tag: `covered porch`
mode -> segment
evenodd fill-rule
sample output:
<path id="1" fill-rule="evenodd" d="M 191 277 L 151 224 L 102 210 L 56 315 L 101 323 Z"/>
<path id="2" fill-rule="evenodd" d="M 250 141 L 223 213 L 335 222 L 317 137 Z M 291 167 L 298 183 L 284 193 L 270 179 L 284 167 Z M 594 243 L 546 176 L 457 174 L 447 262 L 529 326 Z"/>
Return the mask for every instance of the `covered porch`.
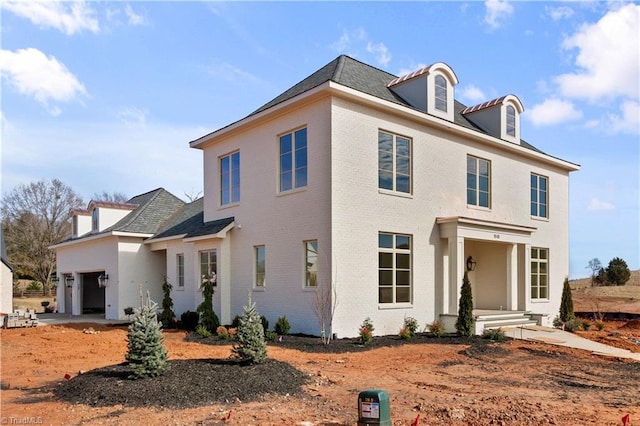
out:
<path id="1" fill-rule="evenodd" d="M 537 228 L 457 216 L 437 218 L 437 222 L 443 247 L 441 259 L 443 272 L 439 290 L 440 298 L 440 317 L 445 327 L 450 323 L 449 317 L 457 317 L 460 294 L 464 273 L 468 274 L 472 289 L 474 313 L 477 325 L 478 333 L 493 323 L 502 326 L 532 321 L 525 309 L 529 290 L 531 237 Z"/>

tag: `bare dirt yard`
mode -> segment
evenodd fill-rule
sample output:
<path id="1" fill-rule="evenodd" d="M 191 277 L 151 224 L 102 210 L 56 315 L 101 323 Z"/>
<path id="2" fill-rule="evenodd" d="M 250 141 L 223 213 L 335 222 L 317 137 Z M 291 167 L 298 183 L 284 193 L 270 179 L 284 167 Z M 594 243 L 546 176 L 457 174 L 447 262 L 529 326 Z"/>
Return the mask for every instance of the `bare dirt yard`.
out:
<path id="1" fill-rule="evenodd" d="M 587 278 L 573 281 L 570 283 L 572 290 L 572 297 L 574 304 L 574 310 L 577 312 L 586 312 L 596 314 L 605 312 L 614 313 L 620 312 L 627 313 L 640 314 L 640 271 L 632 271 L 629 281 L 623 286 L 591 286 L 591 279 Z"/>
<path id="2" fill-rule="evenodd" d="M 157 425 L 355 425 L 358 419 L 357 398 L 360 391 L 372 388 L 386 389 L 389 395 L 393 425 L 411 425 L 419 415 L 421 425 L 620 425 L 622 417 L 629 413 L 632 425 L 640 421 L 640 363 L 593 355 L 587 352 L 539 343 L 511 340 L 504 343 L 494 343 L 480 338 L 434 337 L 419 335 L 406 342 L 394 336 L 377 338 L 371 347 L 361 347 L 349 340 L 335 341 L 327 347 L 314 338 L 285 337 L 284 342 L 268 344 L 269 364 L 248 374 L 234 368 L 244 368 L 225 361 L 231 353 L 231 343 L 210 341 L 206 344 L 183 331 L 165 330 L 165 341 L 172 364 L 172 375 L 133 384 L 122 369 L 126 350 L 126 327 L 89 324 L 70 324 L 23 329 L 0 330 L 2 371 L 1 413 L 4 424 L 101 425 L 141 424 Z M 607 323 L 605 330 L 583 332 L 589 335 L 611 336 L 618 341 L 640 339 L 639 322 L 629 323 Z M 100 333 L 90 334 L 82 332 L 89 327 Z M 82 396 L 89 393 L 92 397 L 82 403 Z M 248 377 L 260 377 L 254 384 Z"/>

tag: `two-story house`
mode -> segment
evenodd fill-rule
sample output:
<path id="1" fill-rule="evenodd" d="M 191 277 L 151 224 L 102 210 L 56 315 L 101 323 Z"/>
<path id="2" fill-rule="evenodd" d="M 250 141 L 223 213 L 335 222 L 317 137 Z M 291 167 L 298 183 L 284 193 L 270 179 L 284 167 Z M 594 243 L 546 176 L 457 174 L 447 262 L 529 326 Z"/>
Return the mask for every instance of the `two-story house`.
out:
<path id="1" fill-rule="evenodd" d="M 517 96 L 509 95 L 468 108 L 455 100 L 456 73 L 442 62 L 399 77 L 342 55 L 246 117 L 189 143 L 204 154 L 204 198 L 174 214 L 159 232 L 144 240 L 144 246 L 165 259 L 167 277 L 174 285 L 173 296 L 177 312 L 194 309 L 201 300 L 199 285 L 215 273 L 217 288 L 213 304 L 224 324 L 241 311 L 249 291 L 260 312 L 272 322 L 286 314 L 293 331 L 319 335 L 318 304 L 333 318 L 330 331 L 340 337 L 355 336 L 364 318 L 370 318 L 379 334 L 397 333 L 405 317 L 415 317 L 421 325 L 440 319 L 451 329 L 455 320 L 463 274 L 469 272 L 479 327 L 489 313 L 506 325 L 509 320 L 500 311 L 548 325 L 559 308 L 563 280 L 568 274 L 568 201 L 569 173 L 579 166 L 543 153 L 520 138 L 520 115 L 525 111 Z"/>

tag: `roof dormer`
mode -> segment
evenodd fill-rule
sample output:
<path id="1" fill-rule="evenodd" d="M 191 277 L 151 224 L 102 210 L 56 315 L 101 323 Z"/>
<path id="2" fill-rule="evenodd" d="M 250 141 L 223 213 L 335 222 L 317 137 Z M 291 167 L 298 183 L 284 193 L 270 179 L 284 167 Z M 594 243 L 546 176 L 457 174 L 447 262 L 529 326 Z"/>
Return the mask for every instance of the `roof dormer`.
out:
<path id="1" fill-rule="evenodd" d="M 524 111 L 524 107 L 518 98 L 514 95 L 508 95 L 470 107 L 466 108 L 460 112 L 469 120 L 480 127 L 488 133 L 499 138 L 513 143 L 520 144 L 520 114 Z"/>
<path id="2" fill-rule="evenodd" d="M 126 216 L 138 206 L 134 204 L 109 202 L 95 201 L 92 200 L 89 204 L 88 209 L 91 215 L 91 232 L 101 232 L 113 225 Z"/>
<path id="3" fill-rule="evenodd" d="M 414 72 L 397 78 L 391 81 L 387 86 L 388 88 L 401 97 L 412 106 L 417 109 L 427 113 L 453 122 L 454 104 L 454 91 L 453 87 L 458 83 L 458 79 L 453 70 L 445 63 L 439 62 L 426 67 L 422 68 Z"/>
<path id="4" fill-rule="evenodd" d="M 85 234 L 91 231 L 91 212 L 88 210 L 76 208 L 71 210 L 70 214 L 72 223 L 72 233 L 71 237 L 76 238 Z"/>

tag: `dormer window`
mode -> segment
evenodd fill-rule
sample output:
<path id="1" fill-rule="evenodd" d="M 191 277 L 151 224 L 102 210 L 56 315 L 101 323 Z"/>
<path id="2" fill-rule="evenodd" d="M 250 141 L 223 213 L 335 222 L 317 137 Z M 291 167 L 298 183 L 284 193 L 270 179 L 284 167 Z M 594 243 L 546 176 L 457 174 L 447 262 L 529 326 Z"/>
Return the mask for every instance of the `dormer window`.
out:
<path id="1" fill-rule="evenodd" d="M 511 105 L 507 105 L 506 110 L 506 134 L 512 137 L 516 137 L 516 113 L 515 108 Z"/>
<path id="2" fill-rule="evenodd" d="M 72 217 L 72 237 L 77 237 L 78 235 L 78 217 L 79 216 L 75 215 L 73 216 Z"/>
<path id="3" fill-rule="evenodd" d="M 435 78 L 435 108 L 443 112 L 447 112 L 447 82 L 445 78 L 441 75 L 437 75 Z"/>
<path id="4" fill-rule="evenodd" d="M 96 232 L 100 228 L 98 227 L 99 221 L 99 212 L 97 208 L 94 208 L 92 211 L 92 231 Z"/>

